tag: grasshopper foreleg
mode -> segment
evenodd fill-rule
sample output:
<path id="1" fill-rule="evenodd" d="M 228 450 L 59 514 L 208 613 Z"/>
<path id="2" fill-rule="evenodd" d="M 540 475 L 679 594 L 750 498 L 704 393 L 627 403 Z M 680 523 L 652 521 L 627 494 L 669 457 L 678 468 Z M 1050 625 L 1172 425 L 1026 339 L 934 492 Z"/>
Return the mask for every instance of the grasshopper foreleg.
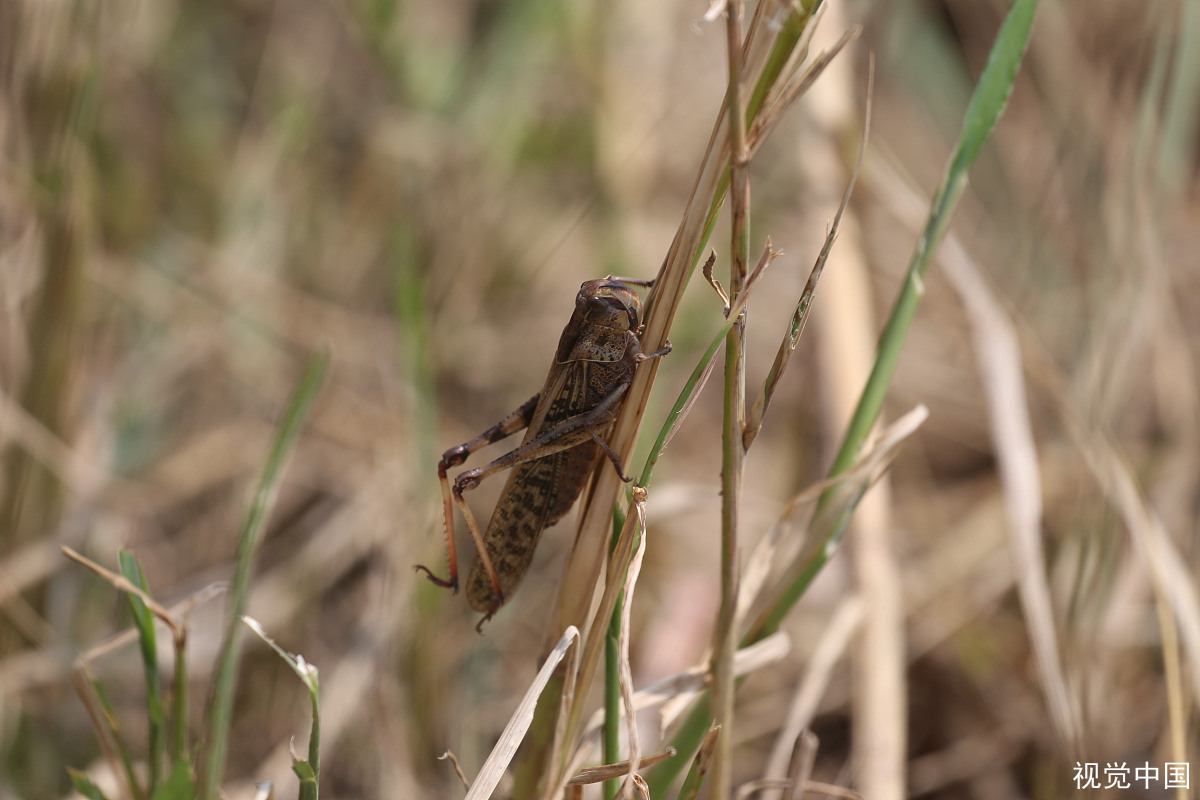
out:
<path id="1" fill-rule="evenodd" d="M 535 395 L 501 421 L 470 441 L 447 450 L 438 463 L 438 475 L 443 498 L 444 514 L 444 529 L 447 540 L 447 551 L 450 573 L 449 579 L 440 579 L 427 567 L 417 564 L 416 569 L 424 572 L 431 582 L 442 587 L 452 588 L 454 592 L 458 592 L 458 568 L 454 536 L 452 494 L 446 470 L 464 463 L 470 454 L 527 427 L 534 414 L 541 394 Z"/>

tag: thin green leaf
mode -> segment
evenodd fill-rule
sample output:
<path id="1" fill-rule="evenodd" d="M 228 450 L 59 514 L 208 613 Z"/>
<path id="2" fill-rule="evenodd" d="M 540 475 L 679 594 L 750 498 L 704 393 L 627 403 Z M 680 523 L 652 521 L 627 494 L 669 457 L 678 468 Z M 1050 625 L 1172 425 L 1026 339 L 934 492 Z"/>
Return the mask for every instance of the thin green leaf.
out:
<path id="1" fill-rule="evenodd" d="M 775 88 L 787 64 L 804 59 L 804 52 L 796 52 L 805 34 L 809 29 L 819 2 L 812 2 L 806 10 L 804 2 L 792 4 L 783 20 L 773 21 L 769 27 L 777 29 L 770 53 L 754 88 L 747 99 L 745 115 L 748 128 L 753 127 L 763 109 L 764 103 Z M 730 171 L 726 168 L 714 193 L 692 261 L 691 270 L 698 265 L 716 224 L 730 184 Z M 752 23 L 750 27 L 752 36 L 763 27 Z M 759 3 L 756 15 L 767 5 Z"/>
<path id="2" fill-rule="evenodd" d="M 769 241 L 758 263 L 746 282 L 744 289 L 730 310 L 725 323 L 715 334 L 709 346 L 699 360 L 677 398 L 675 403 L 665 419 L 636 485 L 648 489 L 653 469 L 710 375 L 717 354 L 737 320 L 759 278 L 771 261 L 778 255 L 778 251 L 772 250 Z"/>
<path id="3" fill-rule="evenodd" d="M 679 800 L 696 800 L 708 771 L 714 749 L 721 732 L 720 727 L 714 724 L 704 734 L 690 768 L 683 782 L 678 796 Z"/>
<path id="4" fill-rule="evenodd" d="M 158 667 L 156 634 L 153 615 L 141 598 L 135 594 L 126 593 L 138 633 L 146 690 L 148 725 L 148 778 L 147 793 L 153 797 L 159 784 L 166 749 L 165 712 L 161 674 Z M 121 574 L 144 592 L 148 592 L 148 586 L 143 569 L 131 551 L 121 550 L 118 557 Z"/>
<path id="5" fill-rule="evenodd" d="M 874 76 L 874 63 L 872 59 L 868 80 L 867 101 L 864 113 L 863 132 L 857 159 L 841 201 L 833 219 L 821 250 L 817 258 L 789 323 L 788 330 L 780 344 L 774 361 L 750 411 L 743 434 L 743 447 L 747 452 L 760 431 L 776 387 L 782 377 L 804 331 L 811 309 L 817 286 L 837 235 L 842 217 L 847 207 L 857 181 L 869 139 Z"/>
<path id="6" fill-rule="evenodd" d="M 184 639 L 178 637 L 175 641 L 175 660 L 174 683 L 172 698 L 172 710 L 168 746 L 171 762 L 176 763 L 183 760 L 188 750 L 188 695 L 187 664 Z"/>
<path id="7" fill-rule="evenodd" d="M 68 772 L 75 790 L 90 800 L 109 800 L 90 778 L 83 772 L 72 768 L 68 768 Z"/>
<path id="8" fill-rule="evenodd" d="M 318 783 L 316 769 L 307 761 L 293 758 L 292 771 L 300 779 L 300 786 L 298 794 L 299 800 L 318 800 Z"/>
<path id="9" fill-rule="evenodd" d="M 319 775 L 320 755 L 319 670 L 301 656 L 291 654 L 278 645 L 262 628 L 257 621 L 249 617 L 243 617 L 242 621 L 288 664 L 305 685 L 309 693 L 313 720 L 310 732 L 308 760 L 302 762 L 295 758 L 296 763 L 304 763 L 313 773 L 314 778 L 311 799 L 316 800 L 316 779 Z M 306 792 L 306 786 L 302 783 L 300 797 L 305 798 L 310 796 Z"/>
<path id="10" fill-rule="evenodd" d="M 133 758 L 129 747 L 122 733 L 113 704 L 102 684 L 89 675 L 88 680 L 91 688 L 101 708 L 112 744 L 120 761 L 128 784 L 135 798 L 139 800 L 147 796 L 137 781 L 133 765 Z"/>
<path id="11" fill-rule="evenodd" d="M 206 748 L 201 759 L 199 796 L 205 800 L 216 800 L 227 753 L 229 731 L 232 721 L 232 708 L 236 685 L 236 674 L 241 648 L 238 624 L 245 611 L 255 560 L 275 498 L 285 461 L 306 422 L 328 367 L 329 354 L 321 354 L 311 361 L 303 374 L 283 419 L 246 517 L 239 540 L 230 604 L 230 613 L 214 679 L 214 688 L 206 722 Z"/>
<path id="12" fill-rule="evenodd" d="M 1006 104 L 1027 44 L 1037 0 L 1016 0 L 1000 30 L 978 85 L 968 105 L 960 140 L 950 161 L 946 176 L 933 200 L 925 228 L 917 243 L 904 283 L 882 334 L 876 360 L 838 454 L 830 470 L 831 477 L 842 473 L 855 461 L 878 418 L 907 334 L 923 292 L 925 274 L 967 183 L 969 170 Z M 781 594 L 765 626 L 755 633 L 759 637 L 773 632 L 832 554 L 833 547 L 818 548 L 813 560 Z M 829 533 L 831 544 L 839 537 L 850 519 L 848 510 L 837 517 Z M 834 498 L 831 490 L 823 495 L 814 514 L 822 515 Z"/>
<path id="13" fill-rule="evenodd" d="M 624 601 L 623 590 L 617 596 L 605 642 L 604 727 L 602 746 L 603 763 L 610 764 L 620 760 L 620 714 L 621 694 L 619 682 L 619 639 Z M 614 508 L 611 553 L 616 550 L 626 517 L 622 508 L 617 504 Z M 619 778 L 613 778 L 603 783 L 603 794 L 606 800 L 614 800 L 621 786 Z"/>
<path id="14" fill-rule="evenodd" d="M 967 109 L 962 132 L 942 185 L 935 196 L 926 225 L 913 254 L 906 279 L 883 332 L 878 356 L 830 473 L 831 477 L 842 474 L 854 463 L 877 419 L 906 335 L 923 291 L 923 277 L 967 182 L 967 173 L 1005 105 L 1027 44 L 1037 0 L 1016 0 L 999 32 L 987 64 Z M 780 592 L 763 622 L 757 625 L 750 638 L 754 641 L 774 632 L 832 554 L 850 518 L 857 499 L 853 492 L 846 504 L 844 491 L 835 486 L 823 494 L 814 515 L 814 522 L 827 519 L 826 546 L 816 547 L 793 580 Z M 674 742 L 680 753 L 687 753 L 698 741 L 710 715 L 705 697 L 692 711 Z M 680 770 L 673 760 L 662 765 L 651 776 L 652 795 L 659 798 Z"/>
<path id="15" fill-rule="evenodd" d="M 301 656 L 295 655 L 285 650 L 266 633 L 258 622 L 252 618 L 243 616 L 242 620 L 243 624 L 250 629 L 265 643 L 282 658 L 304 683 L 310 694 L 316 696 L 319 692 L 319 670 Z"/>
<path id="16" fill-rule="evenodd" d="M 193 800 L 196 789 L 192 766 L 189 762 L 183 759 L 174 759 L 171 770 L 167 778 L 154 794 L 151 800 Z"/>

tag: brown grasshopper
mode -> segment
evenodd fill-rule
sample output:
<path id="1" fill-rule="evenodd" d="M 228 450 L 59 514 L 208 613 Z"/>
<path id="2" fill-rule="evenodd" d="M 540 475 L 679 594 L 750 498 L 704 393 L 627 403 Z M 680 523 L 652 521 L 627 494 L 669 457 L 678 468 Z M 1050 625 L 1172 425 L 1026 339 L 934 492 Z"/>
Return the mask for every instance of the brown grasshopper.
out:
<path id="1" fill-rule="evenodd" d="M 458 566 L 454 539 L 453 504 L 461 509 L 478 553 L 467 580 L 466 594 L 470 608 L 486 614 L 477 626 L 477 632 L 517 589 L 528 568 L 541 533 L 567 513 L 591 477 L 602 454 L 610 460 L 623 481 L 629 482 L 618 456 L 606 442 L 639 363 L 671 352 L 670 343 L 648 356 L 640 350 L 639 298 L 627 284 L 650 285 L 645 282 L 609 278 L 582 283 L 573 314 L 562 334 L 544 388 L 501 421 L 472 440 L 445 451 L 437 467 L 442 490 L 450 579 L 437 578 L 427 567 L 417 566 L 435 584 L 458 591 Z M 484 534 L 462 495 L 492 474 L 512 469 Z M 464 463 L 471 453 L 527 427 L 522 444 L 487 465 L 461 472 L 450 486 L 446 470 Z"/>

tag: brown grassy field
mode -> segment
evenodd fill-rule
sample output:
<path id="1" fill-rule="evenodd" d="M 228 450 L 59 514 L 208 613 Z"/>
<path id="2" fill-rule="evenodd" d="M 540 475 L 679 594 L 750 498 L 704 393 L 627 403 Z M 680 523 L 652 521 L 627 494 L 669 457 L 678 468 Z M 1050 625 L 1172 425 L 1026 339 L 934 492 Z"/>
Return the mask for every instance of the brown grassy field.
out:
<path id="1" fill-rule="evenodd" d="M 194 0 L 4 0 L 0 15 L 0 799 L 69 796 L 68 766 L 115 787 L 96 732 L 70 680 L 73 660 L 131 625 L 126 597 L 59 552 L 66 545 L 113 569 L 122 546 L 141 559 L 151 594 L 166 606 L 187 603 L 191 735 L 199 731 L 222 631 L 228 582 L 249 500 L 297 378 L 315 352 L 330 353 L 329 376 L 286 468 L 257 562 L 247 609 L 280 645 L 321 669 L 321 790 L 331 797 L 462 797 L 447 751 L 474 777 L 539 667 L 576 516 L 546 532 L 525 583 L 478 636 L 464 598 L 429 585 L 412 566 L 445 567 L 437 457 L 498 421 L 540 388 L 581 281 L 609 274 L 652 278 L 670 247 L 727 86 L 725 29 L 697 2 Z M 748 675 L 736 694 L 731 786 L 763 778 L 775 751 L 790 754 L 797 719 L 820 738 L 811 778 L 877 799 L 1191 797 L 1157 783 L 1081 791 L 1075 764 L 1142 766 L 1200 762 L 1200 22 L 1197 2 L 1043 0 L 1015 89 L 930 271 L 884 410 L 885 424 L 923 403 L 930 414 L 863 501 L 839 551 L 783 624 L 789 651 Z M 876 344 L 1008 3 L 831 3 L 811 47 L 814 54 L 855 24 L 863 30 L 793 109 L 751 163 L 750 250 L 782 249 L 749 301 L 746 364 L 751 399 L 769 369 L 857 158 L 870 59 L 875 73 L 869 147 L 806 331 L 746 460 L 740 507 L 741 564 L 801 490 L 825 477 L 873 359 Z M 634 689 L 706 662 L 720 602 L 722 377 L 719 366 L 658 465 L 648 499 L 647 549 L 631 617 L 630 661 Z M 239 672 L 224 793 L 248 798 L 259 780 L 292 797 L 289 740 L 303 753 L 311 716 L 303 685 L 276 655 L 248 635 Z M 720 298 L 696 274 L 676 315 L 632 463 L 640 466 L 665 414 L 723 320 Z M 135 761 L 146 755 L 145 677 L 131 637 L 91 660 Z M 639 716 L 643 754 L 666 747 L 653 709 Z M 467 495 L 478 518 L 487 519 L 503 480 Z M 713 237 L 720 280 L 729 283 L 728 222 Z M 173 669 L 167 634 L 159 634 L 164 675 Z M 459 557 L 474 557 L 460 524 Z M 787 517 L 798 538 L 807 513 Z"/>

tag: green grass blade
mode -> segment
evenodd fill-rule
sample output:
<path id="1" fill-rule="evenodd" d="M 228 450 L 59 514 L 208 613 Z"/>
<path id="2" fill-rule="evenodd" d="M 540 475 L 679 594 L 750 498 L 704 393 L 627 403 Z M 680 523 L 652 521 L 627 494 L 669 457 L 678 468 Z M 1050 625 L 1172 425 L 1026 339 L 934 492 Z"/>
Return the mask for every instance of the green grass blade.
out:
<path id="1" fill-rule="evenodd" d="M 981 78 L 967 108 L 962 133 L 943 182 L 932 203 L 929 217 L 911 260 L 904 284 L 881 337 L 878 356 L 830 473 L 831 477 L 843 473 L 856 459 L 877 420 L 905 338 L 910 327 L 923 290 L 923 278 L 967 182 L 969 170 L 1005 106 L 1027 44 L 1038 0 L 1016 0 L 999 32 Z M 775 603 L 762 624 L 748 638 L 755 641 L 774 631 L 801 596 L 830 555 L 830 548 L 816 547 Z M 707 695 L 698 702 L 673 742 L 681 755 L 692 751 L 708 723 Z M 661 798 L 682 767 L 682 760 L 678 758 L 662 763 L 650 776 L 652 796 Z M 856 491 L 827 524 L 826 541 L 833 544 L 842 535 L 857 501 Z M 813 518 L 830 519 L 831 506 L 838 496 L 845 498 L 835 486 L 823 494 Z"/>
<path id="2" fill-rule="evenodd" d="M 236 682 L 236 672 L 241 650 L 239 624 L 247 603 L 255 560 L 275 498 L 284 463 L 308 417 L 328 367 L 329 357 L 323 353 L 309 363 L 293 396 L 278 432 L 247 514 L 239 540 L 230 604 L 230 613 L 220 654 L 206 722 L 206 742 L 199 769 L 200 797 L 206 800 L 216 800 L 226 758 Z"/>
<path id="3" fill-rule="evenodd" d="M 312 725 L 310 735 L 308 759 L 296 764 L 303 764 L 311 774 L 311 780 L 297 772 L 301 780 L 299 795 L 300 800 L 318 800 L 319 788 L 320 753 L 320 713 L 318 693 L 314 690 L 310 694 L 312 718 Z"/>
<path id="4" fill-rule="evenodd" d="M 644 488 L 648 487 L 655 467 L 667 444 L 677 429 L 683 416 L 706 381 L 714 364 L 716 355 L 724 343 L 726 335 L 735 323 L 735 319 L 730 319 L 716 334 L 689 377 L 660 429 L 658 436 L 648 456 L 637 485 Z"/>
<path id="5" fill-rule="evenodd" d="M 748 129 L 760 112 L 769 93 L 789 61 L 806 28 L 811 22 L 818 3 L 810 3 L 810 8 L 806 9 L 799 3 L 792 6 L 784 19 L 780 21 L 778 32 L 760 79 L 746 101 L 746 121 Z"/>
<path id="6" fill-rule="evenodd" d="M 1160 179 L 1172 191 L 1181 191 L 1193 167 L 1192 155 L 1200 122 L 1200 2 L 1181 3 L 1178 12 L 1180 17 L 1172 32 L 1175 43 L 1169 81 L 1164 95 L 1158 168 Z"/>
<path id="7" fill-rule="evenodd" d="M 88 680 L 95 697 L 101 709 L 112 745 L 120 761 L 126 779 L 135 800 L 141 800 L 146 796 L 136 778 L 131 752 L 118 723 L 115 709 L 113 704 L 102 684 L 89 675 Z"/>
<path id="8" fill-rule="evenodd" d="M 173 761 L 171 770 L 167 778 L 153 795 L 151 800 L 192 800 L 195 796 L 196 787 L 191 764 L 183 759 L 177 759 Z"/>
<path id="9" fill-rule="evenodd" d="M 696 800 L 708 772 L 716 742 L 721 733 L 720 727 L 712 726 L 703 735 L 702 740 L 697 742 L 693 747 L 697 753 L 681 786 L 678 796 L 678 800 Z M 671 761 L 676 761 L 681 766 L 684 762 L 684 758 L 678 756 Z M 707 699 L 703 705 L 707 707 Z"/>
<path id="10" fill-rule="evenodd" d="M 78 770 L 72 768 L 68 768 L 68 772 L 73 785 L 77 792 L 90 800 L 109 800 L 99 788 L 86 774 Z"/>
<path id="11" fill-rule="evenodd" d="M 652 798 L 656 800 L 666 797 L 666 792 L 674 783 L 684 769 L 689 766 L 688 755 L 697 752 L 702 745 L 708 729 L 712 721 L 712 713 L 709 693 L 705 690 L 696 700 L 694 705 L 672 741 L 671 746 L 676 748 L 676 755 L 655 766 L 647 776 Z M 700 767 L 697 761 L 693 760 L 679 797 L 690 796 L 695 797 L 702 775 L 696 774 Z M 689 793 L 688 786 L 693 786 L 694 790 Z"/>
<path id="12" fill-rule="evenodd" d="M 744 290 L 731 308 L 724 323 L 714 336 L 709 346 L 701 356 L 667 416 L 651 449 L 636 485 L 642 488 L 648 488 L 655 466 L 699 392 L 703 387 L 714 365 L 716 355 L 727 339 L 759 278 L 779 252 L 767 248 L 747 282 Z"/>
<path id="13" fill-rule="evenodd" d="M 186 757 L 188 748 L 188 690 L 185 642 L 177 640 L 174 656 L 175 664 L 172 700 L 171 723 L 169 728 L 168 745 L 171 762 L 175 765 Z"/>
<path id="14" fill-rule="evenodd" d="M 306 760 L 294 759 L 293 770 L 301 780 L 299 796 L 302 800 L 317 800 L 320 759 L 320 718 L 319 695 L 319 671 L 315 666 L 309 663 L 301 656 L 291 654 L 278 645 L 262 628 L 257 621 L 244 616 L 242 622 L 283 659 L 302 681 L 309 693 L 313 720 L 310 736 L 308 756 Z"/>
<path id="15" fill-rule="evenodd" d="M 318 789 L 317 776 L 316 771 L 310 762 L 306 760 L 295 760 L 291 768 L 300 781 L 300 789 L 298 795 L 299 800 L 316 800 Z"/>
<path id="16" fill-rule="evenodd" d="M 929 215 L 910 262 L 905 281 L 881 336 L 876 360 L 830 473 L 833 477 L 841 474 L 855 461 L 878 418 L 894 371 L 923 292 L 924 277 L 967 183 L 969 170 L 1005 106 L 1024 53 L 1038 0 L 1016 0 L 998 34 L 987 63 L 967 108 L 961 135 L 942 184 L 932 202 Z M 755 632 L 755 639 L 770 634 L 802 595 L 831 554 L 829 548 L 817 548 L 811 563 L 806 564 L 780 597 L 764 628 Z M 830 542 L 839 537 L 849 520 L 849 509 L 839 516 L 829 533 Z M 833 499 L 833 489 L 823 494 L 815 514 L 820 515 Z"/>
<path id="17" fill-rule="evenodd" d="M 148 775 L 147 794 L 154 796 L 161 778 L 161 768 L 165 764 L 166 740 L 166 719 L 161 674 L 158 667 L 156 634 L 153 616 L 141 598 L 131 593 L 126 593 L 138 634 L 146 688 L 148 723 Z M 126 549 L 119 552 L 119 563 L 121 575 L 144 591 L 149 591 L 144 573 L 134 554 Z"/>
<path id="18" fill-rule="evenodd" d="M 620 717 L 621 695 L 619 681 L 619 639 L 624 601 L 624 591 L 618 593 L 605 642 L 604 726 L 603 739 L 603 763 L 611 764 L 620 761 Z M 617 505 L 614 509 L 611 551 L 616 549 L 626 516 L 621 507 Z M 614 800 L 621 787 L 621 779 L 612 779 L 603 783 L 603 794 L 606 800 Z"/>
<path id="19" fill-rule="evenodd" d="M 792 56 L 807 27 L 812 21 L 819 2 L 795 3 L 784 18 L 778 22 L 779 27 L 769 55 L 760 76 L 746 102 L 746 126 L 748 131 L 758 117 L 766 100 Z M 713 195 L 700 239 L 692 259 L 692 273 L 699 263 L 719 217 L 730 183 L 730 171 L 726 168 Z M 689 272 L 688 281 L 692 278 Z"/>

